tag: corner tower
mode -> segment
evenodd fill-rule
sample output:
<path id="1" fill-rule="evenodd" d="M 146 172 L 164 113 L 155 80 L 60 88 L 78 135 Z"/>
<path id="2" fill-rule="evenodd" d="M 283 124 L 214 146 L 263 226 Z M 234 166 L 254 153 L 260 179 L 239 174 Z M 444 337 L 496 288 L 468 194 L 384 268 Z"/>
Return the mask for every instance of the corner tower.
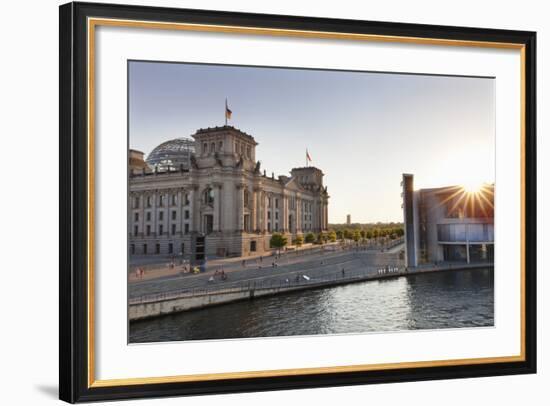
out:
<path id="1" fill-rule="evenodd" d="M 224 126 L 196 130 L 198 131 L 192 136 L 195 140 L 195 154 L 198 166 L 202 168 L 212 167 L 216 165 L 237 167 L 241 167 L 246 170 L 253 170 L 255 166 L 255 149 L 258 144 L 252 136 L 232 126 Z"/>

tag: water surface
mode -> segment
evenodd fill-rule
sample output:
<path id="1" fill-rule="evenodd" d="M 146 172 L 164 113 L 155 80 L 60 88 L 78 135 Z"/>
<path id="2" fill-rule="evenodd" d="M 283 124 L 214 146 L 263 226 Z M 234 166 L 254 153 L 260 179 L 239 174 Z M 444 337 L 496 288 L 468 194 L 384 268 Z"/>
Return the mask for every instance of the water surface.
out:
<path id="1" fill-rule="evenodd" d="M 169 341 L 330 334 L 356 333 L 488 326 L 494 326 L 494 302 L 493 269 L 482 269 L 433 273 L 351 284 L 329 288 L 297 292 L 233 303 L 169 315 L 157 318 L 130 323 L 130 343 Z"/>

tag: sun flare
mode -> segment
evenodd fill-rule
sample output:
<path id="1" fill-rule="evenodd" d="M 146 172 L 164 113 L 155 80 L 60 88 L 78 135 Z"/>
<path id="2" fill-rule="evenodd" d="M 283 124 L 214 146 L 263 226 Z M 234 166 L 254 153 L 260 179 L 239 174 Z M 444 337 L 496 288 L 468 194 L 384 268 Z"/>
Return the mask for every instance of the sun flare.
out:
<path id="1" fill-rule="evenodd" d="M 483 188 L 485 184 L 484 182 L 472 181 L 470 182 L 466 182 L 462 184 L 463 189 L 468 193 L 472 193 L 471 194 L 480 192 Z"/>

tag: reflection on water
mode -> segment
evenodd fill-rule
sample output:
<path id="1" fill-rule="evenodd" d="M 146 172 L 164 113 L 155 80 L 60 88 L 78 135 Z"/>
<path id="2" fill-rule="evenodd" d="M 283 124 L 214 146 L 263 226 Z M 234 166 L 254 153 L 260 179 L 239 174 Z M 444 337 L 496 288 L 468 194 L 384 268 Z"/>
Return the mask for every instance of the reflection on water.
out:
<path id="1" fill-rule="evenodd" d="M 372 332 L 419 329 L 429 329 L 490 326 L 494 325 L 493 269 L 443 272 L 358 283 L 323 289 L 305 291 L 239 302 L 130 323 L 130 343 L 187 340 L 235 338 Z"/>

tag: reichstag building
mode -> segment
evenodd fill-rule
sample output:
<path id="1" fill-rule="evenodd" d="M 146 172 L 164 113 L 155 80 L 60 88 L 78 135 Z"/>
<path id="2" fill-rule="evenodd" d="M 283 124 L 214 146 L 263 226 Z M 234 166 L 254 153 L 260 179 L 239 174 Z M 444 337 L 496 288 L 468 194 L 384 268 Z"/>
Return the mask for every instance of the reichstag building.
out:
<path id="1" fill-rule="evenodd" d="M 156 147 L 144 160 L 144 152 L 129 150 L 129 247 L 131 255 L 189 255 L 193 238 L 198 235 L 205 237 L 205 251 L 208 256 L 244 256 L 269 250 L 271 234 L 275 232 L 285 233 L 290 242 L 296 236 L 311 232 L 317 233 L 328 229 L 328 190 L 323 184 L 323 171 L 311 166 L 291 169 L 290 176 L 267 176 L 256 159 L 256 148 L 258 144 L 252 136 L 231 126 L 223 126 L 197 130 L 192 139 L 180 138 L 165 142 Z"/>

